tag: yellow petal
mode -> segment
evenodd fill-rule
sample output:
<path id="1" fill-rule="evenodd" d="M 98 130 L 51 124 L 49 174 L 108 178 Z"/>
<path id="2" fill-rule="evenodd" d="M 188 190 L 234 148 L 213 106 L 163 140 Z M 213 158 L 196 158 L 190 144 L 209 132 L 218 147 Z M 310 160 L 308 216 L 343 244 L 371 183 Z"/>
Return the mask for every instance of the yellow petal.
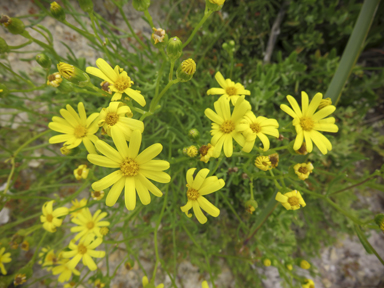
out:
<path id="1" fill-rule="evenodd" d="M 288 94 L 287 99 L 289 102 L 295 113 L 298 117 L 302 117 L 302 113 L 300 108 L 295 98 L 293 98 L 290 94 L 289 96 Z"/>
<path id="2" fill-rule="evenodd" d="M 218 72 L 215 74 L 215 78 L 218 83 L 221 87 L 225 89 L 227 86 L 226 82 L 224 78 L 220 72 Z"/>
<path id="3" fill-rule="evenodd" d="M 93 75 L 106 81 L 110 83 L 111 84 L 114 82 L 106 76 L 101 70 L 94 67 L 87 67 L 86 70 L 87 73 Z"/>
<path id="4" fill-rule="evenodd" d="M 112 68 L 106 61 L 101 58 L 99 58 L 96 60 L 96 64 L 103 74 L 107 76 L 111 81 L 113 84 L 117 79 L 117 75 L 115 71 Z"/>
<path id="5" fill-rule="evenodd" d="M 101 191 L 109 187 L 119 181 L 123 176 L 121 172 L 121 170 L 117 170 L 112 173 L 106 176 L 100 180 L 93 183 L 92 185 L 92 189 L 93 189 L 96 191 Z"/>
<path id="6" fill-rule="evenodd" d="M 159 143 L 157 143 L 150 146 L 140 153 L 135 159 L 136 162 L 140 165 L 141 165 L 151 160 L 155 157 L 160 154 L 163 148 L 163 146 Z"/>
<path id="7" fill-rule="evenodd" d="M 191 186 L 191 188 L 198 190 L 199 190 L 201 186 L 205 180 L 210 171 L 210 170 L 206 168 L 202 168 L 197 174 Z"/>
<path id="8" fill-rule="evenodd" d="M 105 142 L 101 140 L 100 140 L 96 142 L 95 145 L 97 149 L 98 150 L 107 157 L 114 161 L 118 163 L 122 163 L 123 159 L 119 152 L 117 151 L 108 144 Z"/>
<path id="9" fill-rule="evenodd" d="M 118 133 L 119 131 L 115 129 L 111 129 L 111 135 L 114 143 L 116 147 L 122 158 L 133 158 L 135 157 L 130 157 L 129 149 L 124 135 L 122 133 Z M 134 142 L 137 139 L 133 139 Z"/>
<path id="10" fill-rule="evenodd" d="M 147 179 L 147 178 L 140 174 L 139 174 L 136 176 L 139 180 L 151 193 L 157 197 L 162 197 L 163 194 L 159 188 L 155 186 L 152 182 Z"/>
<path id="11" fill-rule="evenodd" d="M 207 108 L 204 113 L 210 120 L 220 125 L 224 122 L 224 119 L 222 117 L 217 114 L 212 110 L 208 108 Z"/>
<path id="12" fill-rule="evenodd" d="M 231 135 L 227 134 L 223 137 L 225 137 L 224 142 L 224 153 L 226 157 L 231 157 L 233 153 L 233 141 Z"/>
<path id="13" fill-rule="evenodd" d="M 143 185 L 139 179 L 135 177 L 136 178 L 135 181 L 136 189 L 139 196 L 139 198 L 143 205 L 147 205 L 151 202 L 151 198 L 148 189 Z"/>
<path id="14" fill-rule="evenodd" d="M 115 205 L 126 183 L 126 178 L 133 178 L 131 177 L 120 177 L 118 181 L 116 181 L 108 193 L 106 200 L 106 205 L 111 207 L 111 206 Z M 101 182 L 104 178 L 101 180 L 100 180 Z M 111 173 L 109 176 L 112 175 Z M 102 190 L 101 188 L 99 191 Z M 109 184 L 108 188 L 110 186 Z"/>
<path id="15" fill-rule="evenodd" d="M 317 93 L 313 98 L 307 110 L 305 115 L 303 116 L 311 117 L 317 109 L 323 97 L 324 96 L 320 93 Z"/>
<path id="16" fill-rule="evenodd" d="M 140 131 L 138 130 L 136 130 L 132 132 L 131 136 L 131 140 L 129 146 L 128 157 L 133 159 L 137 157 L 138 155 L 142 140 L 142 135 Z"/>
<path id="17" fill-rule="evenodd" d="M 207 222 L 207 218 L 206 217 L 201 210 L 201 209 L 197 201 L 192 201 L 193 209 L 195 215 L 198 221 L 202 224 L 206 223 Z"/>
<path id="18" fill-rule="evenodd" d="M 120 166 L 120 164 L 104 156 L 99 155 L 95 154 L 89 154 L 87 157 L 88 161 L 92 163 L 93 164 L 103 167 L 112 168 L 119 168 Z"/>
<path id="19" fill-rule="evenodd" d="M 148 170 L 157 171 L 167 170 L 170 166 L 169 162 L 168 162 L 164 160 L 152 160 L 144 164 L 140 165 L 140 169 Z"/>
<path id="20" fill-rule="evenodd" d="M 136 189 L 134 177 L 126 177 L 125 186 L 125 194 L 124 192 L 125 202 L 126 208 L 129 210 L 134 210 L 136 206 Z"/>
<path id="21" fill-rule="evenodd" d="M 212 88 L 207 91 L 207 95 L 220 95 L 225 94 L 225 90 L 221 88 Z"/>
<path id="22" fill-rule="evenodd" d="M 306 115 L 306 111 L 308 108 L 309 102 L 309 98 L 306 92 L 302 91 L 301 94 L 302 104 L 301 102 L 302 107 L 302 111 L 303 115 Z"/>
<path id="23" fill-rule="evenodd" d="M 299 116 L 295 114 L 295 113 L 291 108 L 284 104 L 281 104 L 280 107 L 281 111 L 282 110 L 293 118 L 297 118 Z"/>
<path id="24" fill-rule="evenodd" d="M 209 214 L 214 217 L 218 217 L 220 213 L 220 210 L 207 200 L 205 197 L 202 196 L 197 199 L 197 200 L 201 208 Z"/>
<path id="25" fill-rule="evenodd" d="M 286 203 L 288 201 L 288 197 L 279 192 L 278 192 L 275 198 L 275 200 L 281 203 Z"/>
<path id="26" fill-rule="evenodd" d="M 171 179 L 171 178 L 167 173 L 163 172 L 152 171 L 148 170 L 140 169 L 140 171 L 139 173 L 145 177 L 160 183 L 169 183 Z"/>
<path id="27" fill-rule="evenodd" d="M 130 97 L 137 102 L 137 103 L 143 107 L 147 104 L 146 103 L 145 99 L 142 94 L 130 88 L 129 88 L 124 91 L 129 97 Z"/>

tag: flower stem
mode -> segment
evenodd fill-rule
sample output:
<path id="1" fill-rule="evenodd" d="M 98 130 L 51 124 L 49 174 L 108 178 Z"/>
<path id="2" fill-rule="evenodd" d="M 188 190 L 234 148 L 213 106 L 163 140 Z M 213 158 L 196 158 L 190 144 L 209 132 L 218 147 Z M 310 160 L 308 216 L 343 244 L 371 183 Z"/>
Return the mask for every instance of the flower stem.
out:
<path id="1" fill-rule="evenodd" d="M 183 45 L 182 48 L 184 48 L 188 45 L 195 35 L 201 26 L 202 26 L 212 13 L 212 11 L 208 11 L 201 20 L 195 28 L 190 36 L 187 40 Z"/>

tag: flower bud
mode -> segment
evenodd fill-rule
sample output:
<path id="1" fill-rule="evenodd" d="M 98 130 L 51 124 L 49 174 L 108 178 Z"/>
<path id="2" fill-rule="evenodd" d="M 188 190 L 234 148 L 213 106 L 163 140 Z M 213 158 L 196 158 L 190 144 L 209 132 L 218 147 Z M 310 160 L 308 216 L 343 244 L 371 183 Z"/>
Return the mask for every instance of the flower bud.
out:
<path id="1" fill-rule="evenodd" d="M 10 50 L 8 45 L 5 40 L 1 37 L 0 38 L 0 54 L 5 53 L 10 51 L 8 50 Z"/>
<path id="2" fill-rule="evenodd" d="M 193 140 L 198 140 L 200 135 L 199 131 L 195 128 L 193 128 L 189 130 L 188 133 L 188 137 Z"/>
<path id="3" fill-rule="evenodd" d="M 257 202 L 253 199 L 251 199 L 247 201 L 246 200 L 245 205 L 246 210 L 249 214 L 253 214 L 253 213 L 256 209 L 257 207 L 258 209 L 258 205 Z"/>
<path id="4" fill-rule="evenodd" d="M 286 264 L 286 268 L 290 271 L 294 270 L 293 269 L 293 268 L 292 264 Z"/>
<path id="5" fill-rule="evenodd" d="M 211 11 L 218 11 L 222 8 L 225 1 L 226 0 L 206 0 L 206 9 L 210 10 Z"/>
<path id="6" fill-rule="evenodd" d="M 50 68 L 51 66 L 51 59 L 44 53 L 39 53 L 41 54 L 37 54 L 35 58 L 38 64 L 44 68 Z"/>
<path id="7" fill-rule="evenodd" d="M 150 5 L 150 0 L 133 0 L 132 4 L 134 8 L 135 9 L 142 12 L 147 10 Z"/>
<path id="8" fill-rule="evenodd" d="M 76 67 L 67 63 L 61 62 L 60 61 L 58 65 L 57 63 L 57 67 L 61 76 L 70 82 L 80 87 L 84 87 L 88 85 L 90 83 L 90 79 L 88 75 L 83 71 Z"/>
<path id="9" fill-rule="evenodd" d="M 186 155 L 192 158 L 196 156 L 197 156 L 198 152 L 198 150 L 196 146 L 193 145 L 189 147 L 186 150 Z"/>
<path id="10" fill-rule="evenodd" d="M 173 37 L 168 41 L 167 50 L 167 54 L 169 58 L 170 61 L 173 62 L 177 60 L 182 54 L 182 43 L 181 41 L 177 36 Z"/>
<path id="11" fill-rule="evenodd" d="M 93 11 L 93 1 L 91 0 L 78 0 L 80 7 L 84 12 L 88 13 Z"/>
<path id="12" fill-rule="evenodd" d="M 272 265 L 270 264 L 272 264 L 270 259 L 267 258 L 263 260 L 263 262 L 264 266 L 268 267 Z"/>
<path id="13" fill-rule="evenodd" d="M 302 269 L 306 269 L 306 270 L 310 269 L 311 266 L 309 262 L 305 260 L 301 260 L 300 262 L 300 266 Z"/>
<path id="14" fill-rule="evenodd" d="M 74 89 L 74 85 L 65 79 L 63 79 L 63 80 L 58 87 L 57 87 L 60 92 L 64 93 L 68 93 L 73 91 Z"/>
<path id="15" fill-rule="evenodd" d="M 375 219 L 376 224 L 379 226 L 382 231 L 384 231 L 384 214 L 378 214 L 377 216 L 376 214 L 374 221 Z"/>
<path id="16" fill-rule="evenodd" d="M 193 76 L 196 71 L 196 64 L 194 60 L 190 58 L 188 59 L 183 61 L 179 67 L 176 73 L 177 79 L 182 82 L 186 82 L 190 80 Z"/>
<path id="17" fill-rule="evenodd" d="M 10 17 L 6 15 L 2 15 L 0 19 L 0 23 L 4 25 L 11 33 L 17 35 L 17 34 L 21 34 L 23 33 L 25 29 L 25 25 L 24 24 L 20 19 L 16 18 L 10 18 Z"/>
<path id="18" fill-rule="evenodd" d="M 154 28 L 153 26 L 152 31 L 153 29 L 152 38 L 152 43 L 158 48 L 163 48 L 166 44 L 168 41 L 168 36 L 163 28 Z"/>
<path id="19" fill-rule="evenodd" d="M 332 101 L 331 98 L 325 98 L 327 99 L 322 99 L 320 102 L 319 107 L 318 105 L 318 110 L 320 110 L 327 106 L 332 105 Z"/>
<path id="20" fill-rule="evenodd" d="M 72 154 L 72 149 L 68 149 L 64 144 L 62 148 L 60 148 L 60 152 L 64 155 L 67 156 L 71 154 Z"/>
<path id="21" fill-rule="evenodd" d="M 62 7 L 56 2 L 52 2 L 50 7 L 50 11 L 53 17 L 58 20 L 61 21 L 65 21 L 65 13 Z"/>
<path id="22" fill-rule="evenodd" d="M 6 85 L 0 83 L 0 98 L 6 97 L 9 93 L 9 89 L 6 86 Z"/>

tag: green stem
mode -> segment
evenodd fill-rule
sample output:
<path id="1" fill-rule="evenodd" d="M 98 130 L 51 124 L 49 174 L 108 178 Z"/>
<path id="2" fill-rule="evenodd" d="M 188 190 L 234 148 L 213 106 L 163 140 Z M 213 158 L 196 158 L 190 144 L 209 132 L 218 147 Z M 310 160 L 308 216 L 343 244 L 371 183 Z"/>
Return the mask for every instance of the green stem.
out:
<path id="1" fill-rule="evenodd" d="M 24 93 L 25 92 L 29 92 L 42 89 L 46 87 L 47 85 L 45 84 L 43 85 L 42 85 L 38 87 L 27 89 L 24 90 L 12 89 L 8 91 L 12 93 L 20 92 Z"/>
<path id="2" fill-rule="evenodd" d="M 375 15 L 377 9 L 380 2 L 380 0 L 365 0 L 351 35 L 349 39 L 335 74 L 325 94 L 325 98 L 331 98 L 332 102 L 336 104 L 340 99 L 343 88 L 352 71 L 353 68 L 358 59 L 358 58 L 364 47 L 364 43 Z"/>
<path id="3" fill-rule="evenodd" d="M 208 12 L 204 14 L 204 16 L 200 21 L 196 27 L 194 29 L 192 33 L 185 43 L 183 44 L 182 48 L 186 47 L 191 41 L 201 26 L 202 26 L 212 13 L 212 11 L 208 11 Z"/>
<path id="4" fill-rule="evenodd" d="M 358 219 L 349 213 L 344 210 L 330 199 L 329 198 L 325 198 L 326 201 L 337 210 L 342 214 L 348 218 L 356 224 L 358 225 L 362 225 L 365 223 L 363 223 Z"/>
<path id="5" fill-rule="evenodd" d="M 0 66 L 12 73 L 12 74 L 21 80 L 25 82 L 29 85 L 35 87 L 37 87 L 29 80 L 24 79 L 24 78 L 16 73 L 10 68 L 9 68 L 5 65 L 2 63 L 0 63 Z"/>
<path id="6" fill-rule="evenodd" d="M 253 185 L 253 177 L 251 177 L 250 180 L 250 186 L 251 200 L 254 200 L 254 196 L 253 189 L 254 188 Z"/>
<path id="7" fill-rule="evenodd" d="M 169 82 L 171 82 L 173 78 L 173 74 L 175 61 L 171 61 L 171 64 L 169 76 Z"/>
<path id="8" fill-rule="evenodd" d="M 236 211 L 230 203 L 225 195 L 223 195 L 221 191 L 217 192 L 222 196 L 222 198 L 224 201 L 228 206 L 232 212 L 238 220 L 244 232 L 246 233 L 247 229 L 248 230 L 246 225 L 244 223 L 240 217 L 237 213 Z"/>
<path id="9" fill-rule="evenodd" d="M 144 10 L 144 13 L 152 29 L 153 27 L 154 29 L 154 26 L 152 18 L 150 14 L 149 13 L 148 8 L 145 12 Z"/>
<path id="10" fill-rule="evenodd" d="M 269 171 L 272 177 L 273 177 L 273 181 L 274 181 L 276 187 L 280 190 L 282 187 L 277 181 L 273 172 L 271 168 Z"/>
<path id="11" fill-rule="evenodd" d="M 9 46 L 10 49 L 17 49 L 22 48 L 32 43 L 32 40 L 30 40 L 28 41 L 23 44 L 15 46 Z M 20 18 L 19 16 L 18 18 Z"/>
<path id="12" fill-rule="evenodd" d="M 48 51 L 54 56 L 57 61 L 60 61 L 61 59 L 61 58 L 56 52 L 53 48 L 53 47 L 38 40 L 33 37 L 25 30 L 22 34 L 19 34 L 22 36 L 34 42 L 40 46 L 41 47 Z"/>

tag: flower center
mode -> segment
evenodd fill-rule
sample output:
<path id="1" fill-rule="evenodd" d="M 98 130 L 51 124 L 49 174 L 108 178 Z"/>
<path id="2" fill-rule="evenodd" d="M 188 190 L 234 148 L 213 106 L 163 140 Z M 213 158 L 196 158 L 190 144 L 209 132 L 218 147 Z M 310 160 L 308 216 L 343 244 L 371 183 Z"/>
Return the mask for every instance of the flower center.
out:
<path id="1" fill-rule="evenodd" d="M 52 214 L 48 214 L 46 217 L 46 219 L 48 222 L 52 222 L 53 218 Z"/>
<path id="2" fill-rule="evenodd" d="M 81 176 L 83 172 L 83 169 L 78 169 L 77 172 L 78 175 Z"/>
<path id="3" fill-rule="evenodd" d="M 299 204 L 299 198 L 295 196 L 291 196 L 293 197 L 289 197 L 288 202 L 291 206 L 295 206 Z"/>
<path id="4" fill-rule="evenodd" d="M 190 200 L 197 200 L 197 199 L 200 195 L 198 191 L 192 188 L 189 188 L 187 192 L 187 198 Z"/>
<path id="5" fill-rule="evenodd" d="M 119 92 L 122 92 L 128 88 L 132 87 L 131 86 L 131 80 L 129 76 L 122 76 L 120 75 L 113 85 Z"/>
<path id="6" fill-rule="evenodd" d="M 139 165 L 132 159 L 129 158 L 123 162 L 120 167 L 123 175 L 126 176 L 136 176 L 138 173 L 139 169 Z"/>
<path id="7" fill-rule="evenodd" d="M 227 120 L 222 123 L 224 124 L 221 124 L 220 129 L 222 132 L 227 133 L 231 133 L 234 129 L 235 131 L 235 125 L 232 120 Z"/>
<path id="8" fill-rule="evenodd" d="M 100 86 L 101 86 L 101 89 L 106 92 L 109 93 L 111 93 L 111 89 L 110 91 L 109 87 L 111 84 L 109 82 L 105 81 L 103 81 Z"/>
<path id="9" fill-rule="evenodd" d="M 93 229 L 94 227 L 95 226 L 93 221 L 89 222 L 88 222 L 86 226 L 89 230 Z"/>
<path id="10" fill-rule="evenodd" d="M 311 284 L 309 287 L 310 288 L 315 288 L 315 286 Z"/>
<path id="11" fill-rule="evenodd" d="M 301 167 L 297 170 L 301 173 L 304 174 L 308 173 L 308 169 L 305 167 Z"/>
<path id="12" fill-rule="evenodd" d="M 111 126 L 113 126 L 118 122 L 119 118 L 118 114 L 114 112 L 109 112 L 111 113 L 108 113 L 105 119 L 105 123 Z"/>
<path id="13" fill-rule="evenodd" d="M 22 284 L 23 283 L 23 279 L 22 276 L 18 275 L 17 275 L 14 280 L 15 284 L 18 285 Z"/>
<path id="14" fill-rule="evenodd" d="M 300 118 L 300 124 L 303 130 L 307 131 L 311 131 L 312 130 L 314 126 L 314 122 L 310 117 L 304 116 Z"/>
<path id="15" fill-rule="evenodd" d="M 261 132 L 262 128 L 261 127 L 258 123 L 254 123 L 250 124 L 250 126 L 251 130 L 255 133 L 257 133 Z"/>
<path id="16" fill-rule="evenodd" d="M 230 96 L 236 95 L 237 93 L 237 89 L 234 87 L 227 87 L 226 89 L 226 93 Z"/>
<path id="17" fill-rule="evenodd" d="M 94 191 L 94 195 L 95 197 L 99 197 L 100 196 L 100 192 L 98 191 Z"/>
<path id="18" fill-rule="evenodd" d="M 86 128 L 84 126 L 80 125 L 76 127 L 74 131 L 74 136 L 77 138 L 84 138 L 82 137 L 86 136 L 87 132 Z"/>
<path id="19" fill-rule="evenodd" d="M 200 147 L 199 151 L 202 156 L 203 156 L 207 155 L 209 148 L 207 145 L 204 145 Z"/>
<path id="20" fill-rule="evenodd" d="M 87 249 L 83 244 L 79 244 L 78 247 L 78 252 L 81 254 L 86 254 L 87 253 Z"/>

